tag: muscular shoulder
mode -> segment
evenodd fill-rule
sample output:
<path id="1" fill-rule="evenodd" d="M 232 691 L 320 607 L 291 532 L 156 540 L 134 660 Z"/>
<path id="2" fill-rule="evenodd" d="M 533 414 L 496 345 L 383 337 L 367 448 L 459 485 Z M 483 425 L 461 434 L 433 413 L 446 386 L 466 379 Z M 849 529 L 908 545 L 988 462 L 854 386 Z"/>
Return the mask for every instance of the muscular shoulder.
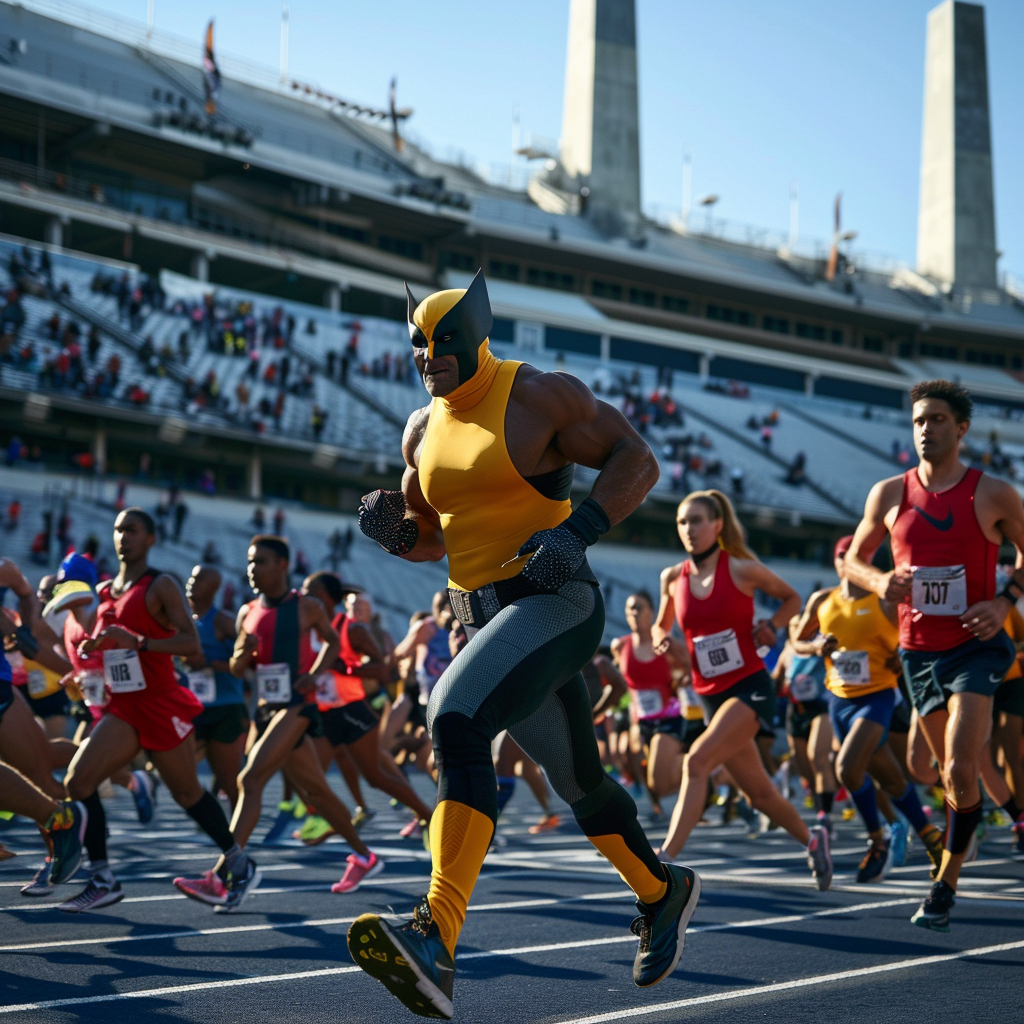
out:
<path id="1" fill-rule="evenodd" d="M 838 588 L 834 587 L 830 588 L 824 588 L 813 593 L 807 601 L 806 610 L 807 613 L 815 613 L 831 595 L 835 593 Z"/>
<path id="2" fill-rule="evenodd" d="M 1001 509 L 1020 505 L 1021 499 L 1015 488 L 1007 482 L 987 473 L 982 473 L 977 483 L 976 495 L 984 504 L 994 508 Z"/>
<path id="3" fill-rule="evenodd" d="M 564 372 L 543 372 L 528 364 L 523 364 L 518 371 L 512 392 L 515 401 L 549 418 L 558 425 L 573 422 L 591 420 L 597 413 L 597 401 L 590 389 L 576 377 Z"/>
<path id="4" fill-rule="evenodd" d="M 683 562 L 679 562 L 667 567 L 663 569 L 660 575 L 661 582 L 663 587 L 668 587 L 678 579 L 682 573 Z"/>
<path id="5" fill-rule="evenodd" d="M 898 505 L 902 498 L 904 486 L 904 476 L 900 474 L 877 482 L 870 490 L 866 503 L 866 511 L 870 514 L 873 510 L 881 517 L 891 508 Z"/>
<path id="6" fill-rule="evenodd" d="M 409 417 L 403 433 L 402 450 L 407 465 L 415 467 L 417 463 L 419 451 L 424 438 L 431 409 L 430 404 L 414 411 Z"/>

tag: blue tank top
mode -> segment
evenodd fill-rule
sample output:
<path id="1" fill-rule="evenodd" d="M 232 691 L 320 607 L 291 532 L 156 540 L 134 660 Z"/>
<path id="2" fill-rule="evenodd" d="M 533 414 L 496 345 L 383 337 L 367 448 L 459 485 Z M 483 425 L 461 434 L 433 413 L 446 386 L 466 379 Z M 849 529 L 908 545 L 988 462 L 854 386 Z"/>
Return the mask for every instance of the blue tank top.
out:
<path id="1" fill-rule="evenodd" d="M 823 658 L 811 655 L 803 656 L 798 655 L 793 657 L 787 674 L 790 700 L 796 703 L 803 703 L 824 699 L 826 666 Z"/>
<path id="2" fill-rule="evenodd" d="M 196 620 L 196 626 L 204 656 L 208 662 L 219 661 L 229 661 L 233 651 L 234 643 L 228 639 L 221 640 L 216 637 L 215 620 L 219 610 L 212 606 L 203 617 Z M 219 706 L 235 704 L 245 704 L 243 679 L 234 677 L 229 672 L 215 671 L 216 698 L 205 706 Z"/>
<path id="3" fill-rule="evenodd" d="M 433 636 L 427 644 L 427 654 L 424 664 L 417 674 L 417 680 L 420 690 L 420 702 L 425 704 L 438 680 L 451 662 L 451 657 L 448 633 L 439 627 Z"/>

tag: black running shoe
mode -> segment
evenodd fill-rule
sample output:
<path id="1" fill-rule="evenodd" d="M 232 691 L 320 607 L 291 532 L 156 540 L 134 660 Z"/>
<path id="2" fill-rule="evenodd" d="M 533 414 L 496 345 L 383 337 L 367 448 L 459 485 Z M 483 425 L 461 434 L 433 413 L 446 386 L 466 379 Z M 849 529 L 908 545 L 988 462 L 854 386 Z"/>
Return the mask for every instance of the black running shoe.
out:
<path id="1" fill-rule="evenodd" d="M 428 900 L 424 896 L 410 919 L 374 914 L 361 915 L 350 927 L 347 938 L 348 948 L 355 963 L 370 975 L 378 980 L 413 1013 L 428 1018 L 451 1019 L 453 1011 L 454 962 L 441 939 L 437 925 L 433 922 Z"/>
<path id="2" fill-rule="evenodd" d="M 856 881 L 861 884 L 883 880 L 891 869 L 893 861 L 893 845 L 891 841 L 880 844 L 870 843 L 866 854 L 860 863 Z"/>
<path id="3" fill-rule="evenodd" d="M 47 822 L 45 832 L 52 845 L 52 854 L 50 860 L 50 871 L 48 880 L 51 885 L 61 884 L 69 880 L 79 868 L 82 860 L 82 846 L 89 814 L 81 802 L 65 800 Z"/>
<path id="4" fill-rule="evenodd" d="M 57 910 L 73 913 L 80 913 L 95 910 L 119 902 L 124 896 L 122 888 L 116 880 L 105 881 L 93 875 L 89 880 L 85 889 L 74 897 L 58 905 Z"/>
<path id="5" fill-rule="evenodd" d="M 640 938 L 634 963 L 633 978 L 636 987 L 651 987 L 670 975 L 678 964 L 683 952 L 686 928 L 697 906 L 701 885 L 699 876 L 692 869 L 672 864 L 663 864 L 669 885 L 666 894 L 658 903 L 649 906 L 637 900 L 636 905 L 640 915 L 631 922 L 631 931 Z"/>
<path id="6" fill-rule="evenodd" d="M 930 894 L 911 918 L 911 922 L 920 927 L 941 932 L 950 932 L 949 910 L 955 905 L 955 890 L 944 881 L 937 881 L 933 886 Z"/>

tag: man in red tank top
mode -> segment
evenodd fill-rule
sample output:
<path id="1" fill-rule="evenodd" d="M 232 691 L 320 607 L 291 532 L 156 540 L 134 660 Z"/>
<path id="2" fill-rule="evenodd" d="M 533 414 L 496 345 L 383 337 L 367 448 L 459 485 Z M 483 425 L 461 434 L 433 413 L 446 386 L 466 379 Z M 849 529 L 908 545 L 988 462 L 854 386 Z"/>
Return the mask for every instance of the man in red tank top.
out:
<path id="1" fill-rule="evenodd" d="M 83 802 L 89 813 L 83 842 L 89 854 L 91 875 L 87 888 L 59 908 L 71 912 L 88 911 L 120 901 L 124 895 L 107 862 L 105 814 L 96 790 L 100 783 L 127 763 L 141 750 L 146 750 L 173 798 L 221 848 L 224 858 L 217 909 L 236 910 L 258 884 L 260 875 L 254 862 L 238 848 L 218 801 L 202 788 L 197 777 L 193 720 L 203 708 L 192 693 L 178 684 L 171 657 L 189 657 L 200 649 L 195 626 L 180 587 L 172 578 L 148 568 L 148 554 L 156 539 L 155 523 L 141 508 L 128 508 L 119 514 L 114 525 L 114 545 L 120 565 L 116 577 L 101 588 L 93 634 L 79 644 L 77 656 L 102 653 L 104 682 L 108 697 L 103 716 L 70 764 L 64 785 L 70 798 Z"/>
<path id="2" fill-rule="evenodd" d="M 914 440 L 921 464 L 904 474 L 884 480 L 873 486 L 846 560 L 851 581 L 899 605 L 900 641 L 906 680 L 927 741 L 942 771 L 947 813 L 946 850 L 931 893 L 911 919 L 916 925 L 948 932 L 949 913 L 967 848 L 981 819 L 980 759 L 992 726 L 992 697 L 1012 663 L 1016 652 L 1002 625 L 1022 591 L 1024 553 L 1024 504 L 1011 485 L 964 465 L 959 456 L 959 445 L 969 428 L 973 402 L 959 384 L 940 380 L 919 383 L 912 390 Z M 995 594 L 995 568 L 999 546 L 1004 540 L 1016 547 L 1016 581 Z M 889 532 L 895 569 L 884 573 L 870 564 L 871 557 Z"/>
<path id="3" fill-rule="evenodd" d="M 303 582 L 302 592 L 319 600 L 324 606 L 340 639 L 340 655 L 328 671 L 317 678 L 317 703 L 322 716 L 324 733 L 316 742 L 325 770 L 341 747 L 345 747 L 368 784 L 401 802 L 414 813 L 413 825 L 425 826 L 429 822 L 431 811 L 416 794 L 380 743 L 380 720 L 366 698 L 361 678 L 372 678 L 384 683 L 390 672 L 377 643 L 367 627 L 336 608 L 344 602 L 346 591 L 338 577 L 330 572 L 317 572 Z M 408 826 L 402 830 L 403 838 L 414 833 Z"/>

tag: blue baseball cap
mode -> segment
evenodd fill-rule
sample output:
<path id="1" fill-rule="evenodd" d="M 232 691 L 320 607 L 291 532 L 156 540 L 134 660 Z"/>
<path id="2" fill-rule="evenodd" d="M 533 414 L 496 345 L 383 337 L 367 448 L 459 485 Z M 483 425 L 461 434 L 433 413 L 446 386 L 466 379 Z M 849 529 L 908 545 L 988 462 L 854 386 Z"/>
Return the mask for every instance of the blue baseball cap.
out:
<path id="1" fill-rule="evenodd" d="M 94 588 L 98 580 L 97 568 L 91 560 L 80 554 L 73 552 L 66 556 L 59 566 L 58 577 L 58 582 L 73 581 L 83 582 Z"/>

